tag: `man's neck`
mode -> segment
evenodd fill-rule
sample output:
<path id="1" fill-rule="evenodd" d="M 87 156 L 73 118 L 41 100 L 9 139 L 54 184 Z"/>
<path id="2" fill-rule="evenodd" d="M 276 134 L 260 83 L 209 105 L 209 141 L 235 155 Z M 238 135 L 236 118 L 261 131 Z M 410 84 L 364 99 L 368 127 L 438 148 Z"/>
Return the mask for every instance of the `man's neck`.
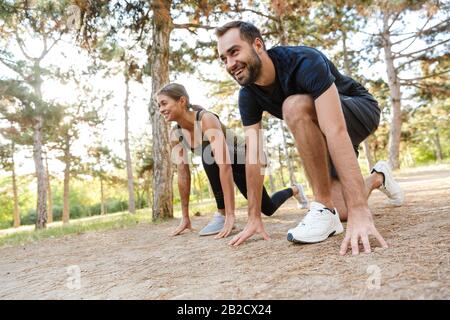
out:
<path id="1" fill-rule="evenodd" d="M 261 57 L 261 61 L 262 65 L 261 68 L 261 72 L 258 78 L 255 82 L 256 85 L 264 87 L 268 87 L 272 86 L 275 82 L 276 78 L 276 73 L 274 64 L 267 52 L 264 52 Z"/>

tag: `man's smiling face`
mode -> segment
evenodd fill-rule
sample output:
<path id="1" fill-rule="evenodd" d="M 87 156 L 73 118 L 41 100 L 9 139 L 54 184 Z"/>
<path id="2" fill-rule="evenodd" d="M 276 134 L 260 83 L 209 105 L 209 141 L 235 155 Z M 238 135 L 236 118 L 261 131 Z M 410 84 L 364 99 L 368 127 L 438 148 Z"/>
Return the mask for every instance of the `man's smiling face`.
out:
<path id="1" fill-rule="evenodd" d="M 221 60 L 224 64 L 228 73 L 242 86 L 245 86 L 254 83 L 259 77 L 261 70 L 261 60 L 253 46 L 241 38 L 240 31 L 238 28 L 233 28 L 218 38 L 218 51 Z"/>

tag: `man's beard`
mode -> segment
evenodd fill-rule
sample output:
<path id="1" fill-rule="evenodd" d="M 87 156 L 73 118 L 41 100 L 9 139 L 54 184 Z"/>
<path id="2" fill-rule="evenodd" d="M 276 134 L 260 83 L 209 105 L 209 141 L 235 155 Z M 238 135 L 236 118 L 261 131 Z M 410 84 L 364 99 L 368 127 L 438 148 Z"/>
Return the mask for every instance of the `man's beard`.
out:
<path id="1" fill-rule="evenodd" d="M 255 50 L 252 48 L 251 54 L 248 60 L 244 63 L 246 68 L 248 72 L 248 75 L 240 80 L 239 80 L 233 75 L 232 75 L 235 80 L 242 86 L 245 86 L 256 82 L 256 81 L 260 75 L 262 66 L 262 63 L 260 58 L 257 54 Z M 239 69 L 242 66 L 238 66 Z"/>

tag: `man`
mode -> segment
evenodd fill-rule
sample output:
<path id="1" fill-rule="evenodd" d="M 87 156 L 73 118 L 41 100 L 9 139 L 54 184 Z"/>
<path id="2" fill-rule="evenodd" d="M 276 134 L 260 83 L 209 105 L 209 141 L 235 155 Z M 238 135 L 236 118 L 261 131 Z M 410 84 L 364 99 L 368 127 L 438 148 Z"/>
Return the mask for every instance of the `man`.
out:
<path id="1" fill-rule="evenodd" d="M 350 244 L 354 255 L 359 253 L 361 242 L 366 253 L 371 252 L 368 235 L 373 235 L 384 248 L 388 245 L 375 227 L 368 205 L 368 197 L 373 189 L 378 188 L 386 194 L 396 206 L 403 203 L 403 192 L 393 178 L 388 166 L 384 161 L 376 164 L 369 177 L 364 180 L 360 171 L 356 156 L 358 145 L 378 127 L 380 112 L 377 102 L 363 86 L 354 80 L 339 73 L 333 64 L 318 50 L 304 46 L 288 47 L 277 47 L 266 50 L 260 31 L 252 24 L 240 21 L 234 21 L 216 29 L 219 55 L 229 74 L 242 86 L 239 95 L 239 108 L 247 139 L 246 169 L 248 196 L 248 221 L 244 230 L 231 240 L 230 244 L 237 246 L 255 234 L 261 234 L 265 240 L 269 238 L 262 223 L 260 211 L 263 176 L 260 172 L 263 164 L 259 157 L 250 161 L 253 155 L 261 153 L 262 139 L 249 139 L 255 131 L 260 132 L 262 112 L 266 111 L 278 118 L 284 119 L 293 135 L 308 178 L 312 187 L 314 198 L 307 214 L 297 227 L 288 231 L 288 241 L 304 243 L 313 243 L 323 241 L 332 235 L 344 232 L 340 220 L 348 219 L 346 235 L 342 243 L 340 253 L 345 254 Z"/>

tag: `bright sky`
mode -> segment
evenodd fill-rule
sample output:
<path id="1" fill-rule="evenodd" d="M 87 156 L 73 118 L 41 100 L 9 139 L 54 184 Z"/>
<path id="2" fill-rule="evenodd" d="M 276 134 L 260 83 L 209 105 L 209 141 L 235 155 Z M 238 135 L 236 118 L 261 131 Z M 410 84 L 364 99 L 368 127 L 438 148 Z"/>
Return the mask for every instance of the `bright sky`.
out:
<path id="1" fill-rule="evenodd" d="M 124 132 L 124 118 L 123 105 L 125 94 L 124 78 L 120 75 L 105 78 L 100 74 L 89 80 L 94 92 L 113 91 L 113 97 L 108 104 L 109 119 L 104 133 L 105 141 L 117 154 L 124 158 L 124 148 L 122 143 Z M 151 84 L 148 79 L 142 84 L 131 82 L 130 119 L 130 129 L 132 137 L 137 138 L 145 131 L 149 130 L 149 123 L 148 104 L 151 93 Z M 75 44 L 67 39 L 55 47 L 44 62 L 44 66 L 50 64 L 59 66 L 64 69 L 70 66 L 76 66 L 84 70 L 89 62 L 86 52 L 79 50 Z M 200 104 L 207 108 L 212 107 L 211 102 L 207 97 L 208 85 L 200 81 L 196 75 L 183 74 L 176 77 L 176 82 L 183 84 L 190 94 L 192 103 Z M 69 103 L 76 102 L 78 94 L 73 83 L 64 84 L 52 80 L 44 82 L 43 91 L 45 99 Z M 28 151 L 16 156 L 19 163 L 18 174 L 34 173 L 34 165 Z M 199 66 L 198 72 L 222 79 L 228 76 L 220 64 L 216 63 L 211 66 L 203 65 Z M 386 71 L 383 63 L 364 66 L 364 75 L 368 78 L 376 78 L 381 77 L 386 80 Z M 92 138 L 87 131 L 82 133 L 80 140 L 74 145 L 73 152 L 79 155 L 83 155 L 86 145 L 92 144 Z M 413 30 L 419 27 L 417 15 L 411 15 L 404 20 L 406 26 Z M 188 31 L 175 31 L 173 36 L 181 37 L 193 45 L 195 38 Z M 361 46 L 367 35 L 360 33 L 351 38 L 351 46 Z M 31 48 L 30 53 L 37 52 L 41 44 L 32 39 L 27 39 L 27 47 Z M 49 164 L 53 173 L 61 172 L 63 168 L 59 161 L 53 161 Z M 213 32 L 201 30 L 198 34 L 199 39 L 208 40 Z M 0 64 L 0 75 L 11 76 L 11 72 Z M 424 44 L 417 41 L 409 50 L 413 51 L 421 48 Z M 17 55 L 21 56 L 19 49 L 14 47 L 10 47 Z M 379 29 L 379 27 L 369 25 L 367 30 Z M 414 72 L 410 72 L 411 77 Z"/>

